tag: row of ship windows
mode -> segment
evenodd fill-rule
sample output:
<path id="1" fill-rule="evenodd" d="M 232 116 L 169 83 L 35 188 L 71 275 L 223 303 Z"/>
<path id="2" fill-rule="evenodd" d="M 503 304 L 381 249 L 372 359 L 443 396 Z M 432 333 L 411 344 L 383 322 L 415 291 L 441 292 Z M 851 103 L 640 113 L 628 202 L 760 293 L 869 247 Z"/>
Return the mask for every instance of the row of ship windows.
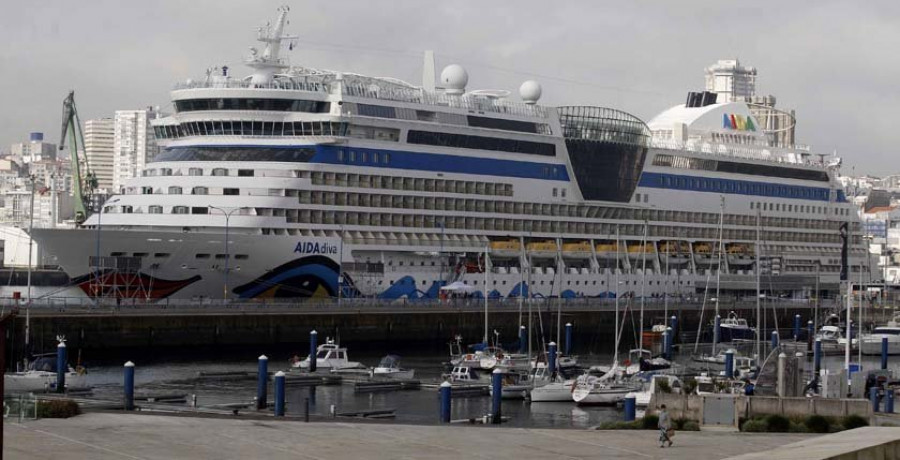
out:
<path id="1" fill-rule="evenodd" d="M 553 286 L 556 280 L 534 280 L 529 284 L 534 285 L 548 285 Z M 581 280 L 566 280 L 566 285 L 571 286 L 573 285 L 578 286 L 582 285 Z M 598 280 L 584 280 L 583 286 L 594 286 L 598 285 Z M 390 285 L 394 285 L 396 282 L 414 284 L 414 281 L 408 280 L 389 280 Z M 497 286 L 498 284 L 503 286 L 507 285 L 507 280 L 492 280 L 492 285 Z M 650 280 L 645 284 L 649 286 L 654 285 L 661 286 L 664 282 Z M 692 285 L 692 281 L 678 281 L 677 285 Z M 627 286 L 633 284 L 629 279 L 621 283 Z M 479 280 L 473 280 L 472 286 L 479 286 Z M 605 280 L 600 280 L 599 285 L 603 286 L 606 285 Z M 421 285 L 427 285 L 428 280 L 422 280 Z M 637 286 L 641 283 L 634 281 L 633 285 Z M 462 280 L 463 284 L 469 284 L 467 280 Z M 676 286 L 676 281 L 672 281 L 671 284 Z M 383 280 L 379 280 L 379 285 L 383 284 Z M 669 280 L 664 283 L 669 286 Z"/>
<path id="2" fill-rule="evenodd" d="M 666 188 L 682 189 L 715 192 L 762 195 L 774 195 L 785 198 L 828 200 L 830 192 L 826 189 L 817 189 L 801 186 L 793 186 L 758 183 L 725 179 L 713 179 L 663 176 L 657 178 L 658 184 Z"/>
<path id="3" fill-rule="evenodd" d="M 803 213 L 812 214 L 812 213 L 825 214 L 829 212 L 829 207 L 806 205 L 798 205 L 777 203 L 759 202 L 750 202 L 750 210 L 754 209 L 764 211 L 777 211 Z M 848 216 L 849 214 L 849 210 L 845 208 L 832 208 L 835 215 Z"/>
<path id="4" fill-rule="evenodd" d="M 149 168 L 142 170 L 141 177 L 172 176 L 179 176 L 183 175 L 180 169 L 173 172 L 173 168 L 161 168 L 157 169 L 153 168 Z M 229 169 L 225 168 L 214 168 L 210 170 L 210 176 L 229 176 L 230 174 Z M 238 177 L 255 177 L 255 171 L 251 169 L 239 169 L 236 171 Z M 188 176 L 203 176 L 205 171 L 201 168 L 193 167 L 188 169 Z"/>
<path id="5" fill-rule="evenodd" d="M 656 166 L 669 167 L 683 169 L 712 171 L 750 175 L 819 181 L 826 182 L 830 179 L 825 171 L 790 168 L 782 166 L 766 165 L 700 158 L 666 154 L 658 154 L 654 157 L 652 165 Z"/>
<path id="6" fill-rule="evenodd" d="M 324 121 L 302 122 L 245 121 L 226 120 L 183 122 L 177 125 L 154 126 L 154 133 L 157 139 L 174 139 L 191 136 L 210 136 L 223 135 L 246 136 L 346 136 L 348 131 L 348 124 L 344 122 L 330 122 Z"/>
<path id="7" fill-rule="evenodd" d="M 248 260 L 250 255 L 244 254 L 216 254 L 212 255 L 207 253 L 199 253 L 194 255 L 196 259 L 209 259 L 211 258 L 220 259 L 232 258 L 238 260 Z M 172 253 L 164 253 L 158 252 L 152 254 L 153 258 L 165 259 L 170 257 Z M 149 252 L 134 252 L 131 257 L 142 258 L 146 258 L 151 256 Z M 110 257 L 124 257 L 128 256 L 128 253 L 124 252 L 115 251 L 110 253 Z"/>
<path id="8" fill-rule="evenodd" d="M 509 183 L 498 183 L 475 181 L 465 181 L 455 180 L 373 175 L 311 171 L 301 171 L 298 176 L 310 179 L 313 185 L 327 186 L 354 187 L 428 192 L 474 194 L 502 196 L 513 196 L 513 185 Z"/>
<path id="9" fill-rule="evenodd" d="M 409 196 L 345 192 L 332 192 L 300 190 L 298 194 L 300 204 L 337 206 L 386 207 L 401 209 L 416 209 L 446 211 L 486 212 L 491 213 L 532 215 L 625 220 L 639 220 L 672 222 L 718 224 L 719 218 L 717 214 L 676 211 L 668 211 L 616 208 L 597 206 L 518 202 L 445 197 Z M 837 224 L 832 221 L 762 216 L 760 225 L 772 227 L 799 227 L 811 229 L 836 229 Z M 756 226 L 756 216 L 748 215 L 724 215 L 724 225 L 733 225 Z"/>

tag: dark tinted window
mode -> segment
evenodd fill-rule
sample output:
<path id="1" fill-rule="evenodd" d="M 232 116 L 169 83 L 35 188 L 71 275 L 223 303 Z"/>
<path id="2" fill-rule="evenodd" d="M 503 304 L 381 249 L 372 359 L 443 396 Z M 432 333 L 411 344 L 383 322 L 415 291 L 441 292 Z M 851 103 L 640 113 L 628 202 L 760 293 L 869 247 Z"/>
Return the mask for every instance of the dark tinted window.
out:
<path id="1" fill-rule="evenodd" d="M 315 150 L 311 148 L 298 148 L 294 147 L 288 148 L 260 147 L 175 147 L 166 149 L 154 157 L 154 161 L 261 161 L 284 162 L 308 162 L 315 154 Z"/>
<path id="2" fill-rule="evenodd" d="M 359 115 L 364 116 L 386 118 L 396 118 L 396 112 L 394 107 L 365 104 L 357 104 L 357 111 Z"/>
<path id="3" fill-rule="evenodd" d="M 784 178 L 818 181 L 826 182 L 830 179 L 825 171 L 800 169 L 779 166 L 742 163 L 665 154 L 659 154 L 654 157 L 653 164 L 657 166 L 663 166 L 684 169 L 716 171 L 729 173 Z"/>
<path id="4" fill-rule="evenodd" d="M 578 184 L 585 199 L 621 202 L 629 202 L 640 178 L 647 151 L 645 147 L 631 144 L 575 139 L 566 139 L 566 144 Z"/>
<path id="5" fill-rule="evenodd" d="M 538 133 L 537 127 L 536 123 L 513 120 L 474 116 L 467 116 L 469 126 L 494 129 L 500 130 L 513 131 L 531 133 Z"/>
<path id="6" fill-rule="evenodd" d="M 448 133 L 409 130 L 407 143 L 448 147 L 500 151 L 548 156 L 555 156 L 555 145 L 553 144 L 517 140 L 506 138 L 464 135 Z"/>
<path id="7" fill-rule="evenodd" d="M 176 111 L 181 112 L 215 110 L 255 110 L 324 113 L 330 111 L 330 102 L 316 101 L 281 99 L 232 98 L 211 98 L 209 99 L 192 99 L 175 101 Z"/>

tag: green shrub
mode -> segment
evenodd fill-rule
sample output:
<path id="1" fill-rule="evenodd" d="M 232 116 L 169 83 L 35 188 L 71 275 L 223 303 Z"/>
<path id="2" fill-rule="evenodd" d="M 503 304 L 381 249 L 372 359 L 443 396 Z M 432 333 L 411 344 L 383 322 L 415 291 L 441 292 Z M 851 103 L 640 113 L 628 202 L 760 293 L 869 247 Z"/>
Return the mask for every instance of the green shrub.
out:
<path id="1" fill-rule="evenodd" d="M 869 424 L 867 419 L 858 415 L 850 415 L 843 417 L 841 424 L 844 428 L 848 430 L 857 428 L 862 427 L 868 426 Z"/>
<path id="2" fill-rule="evenodd" d="M 745 422 L 741 428 L 742 431 L 747 432 L 767 432 L 769 427 L 764 419 L 752 419 Z"/>
<path id="3" fill-rule="evenodd" d="M 688 378 L 683 381 L 683 394 L 689 395 L 693 393 L 697 386 L 697 382 L 695 378 Z"/>
<path id="4" fill-rule="evenodd" d="M 700 431 L 700 427 L 698 422 L 693 420 L 685 420 L 680 429 L 678 430 L 687 431 Z"/>
<path id="5" fill-rule="evenodd" d="M 647 415 L 641 419 L 642 429 L 658 429 L 658 415 Z"/>
<path id="6" fill-rule="evenodd" d="M 69 418 L 80 414 L 80 408 L 76 402 L 71 400 L 38 400 L 38 418 Z"/>
<path id="7" fill-rule="evenodd" d="M 826 418 L 820 415 L 813 415 L 805 419 L 804 424 L 809 431 L 815 433 L 829 433 L 831 426 L 831 422 Z"/>
<path id="8" fill-rule="evenodd" d="M 788 432 L 790 428 L 790 420 L 783 416 L 775 414 L 771 414 L 773 415 L 768 415 L 765 419 L 769 432 L 777 432 L 781 433 Z"/>
<path id="9" fill-rule="evenodd" d="M 672 391 L 671 387 L 668 380 L 666 379 L 661 378 L 656 380 L 656 384 L 657 386 L 658 392 L 663 393 L 671 393 Z"/>
<path id="10" fill-rule="evenodd" d="M 788 432 L 791 433 L 807 433 L 811 431 L 806 425 L 805 423 L 798 422 L 794 421 L 790 421 Z"/>

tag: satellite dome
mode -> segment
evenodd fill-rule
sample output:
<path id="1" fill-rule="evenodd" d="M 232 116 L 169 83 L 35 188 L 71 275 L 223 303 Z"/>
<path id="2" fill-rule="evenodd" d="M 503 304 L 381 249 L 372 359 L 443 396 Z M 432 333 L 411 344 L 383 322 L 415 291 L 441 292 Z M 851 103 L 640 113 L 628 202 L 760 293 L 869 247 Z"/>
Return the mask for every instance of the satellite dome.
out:
<path id="1" fill-rule="evenodd" d="M 440 79 L 442 84 L 445 88 L 447 94 L 461 95 L 465 92 L 465 88 L 468 82 L 468 75 L 466 70 L 461 66 L 457 64 L 453 64 L 446 67 L 442 70 Z"/>
<path id="2" fill-rule="evenodd" d="M 542 89 L 539 83 L 533 80 L 530 80 L 523 82 L 519 89 L 519 93 L 522 100 L 527 104 L 535 104 L 540 98 L 542 94 Z"/>

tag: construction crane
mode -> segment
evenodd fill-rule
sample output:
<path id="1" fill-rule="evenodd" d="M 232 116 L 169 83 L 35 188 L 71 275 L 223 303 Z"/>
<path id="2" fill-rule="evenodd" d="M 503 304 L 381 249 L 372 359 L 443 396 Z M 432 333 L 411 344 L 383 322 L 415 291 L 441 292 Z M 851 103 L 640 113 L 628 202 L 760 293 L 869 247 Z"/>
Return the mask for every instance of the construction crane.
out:
<path id="1" fill-rule="evenodd" d="M 67 133 L 70 138 L 70 156 L 73 178 L 73 188 L 75 219 L 76 224 L 82 224 L 87 216 L 87 211 L 91 206 L 92 195 L 97 187 L 97 179 L 90 169 L 84 150 L 84 138 L 74 99 L 74 90 L 69 93 L 63 103 L 62 126 L 59 149 L 64 150 Z M 84 174 L 81 173 L 83 161 Z"/>

